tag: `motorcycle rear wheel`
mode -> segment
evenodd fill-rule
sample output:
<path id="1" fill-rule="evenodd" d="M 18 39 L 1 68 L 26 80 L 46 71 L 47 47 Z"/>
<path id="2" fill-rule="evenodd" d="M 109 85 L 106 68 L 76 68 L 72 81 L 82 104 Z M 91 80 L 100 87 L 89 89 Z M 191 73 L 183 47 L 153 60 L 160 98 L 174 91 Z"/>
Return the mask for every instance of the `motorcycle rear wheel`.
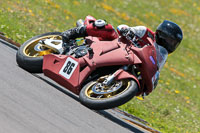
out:
<path id="1" fill-rule="evenodd" d="M 105 77 L 102 77 L 95 81 L 92 81 L 85 85 L 80 92 L 79 96 L 80 100 L 81 103 L 91 109 L 98 110 L 100 110 L 112 108 L 119 106 L 129 101 L 130 100 L 137 94 L 138 90 L 138 86 L 136 82 L 134 80 L 130 79 L 123 79 L 119 81 L 114 81 L 111 85 L 104 87 L 100 85 L 105 79 Z M 101 86 L 100 88 L 98 87 Z"/>
<path id="2" fill-rule="evenodd" d="M 52 49 L 48 48 L 42 49 L 38 51 L 35 50 L 35 47 L 38 43 L 41 40 L 53 38 L 60 40 L 62 39 L 60 35 L 62 33 L 60 32 L 50 32 L 48 33 L 42 34 L 34 37 L 30 39 L 20 46 L 20 47 L 17 52 L 16 57 L 16 61 L 19 66 L 29 72 L 34 73 L 42 73 L 43 56 L 48 54 L 55 53 L 57 53 Z"/>

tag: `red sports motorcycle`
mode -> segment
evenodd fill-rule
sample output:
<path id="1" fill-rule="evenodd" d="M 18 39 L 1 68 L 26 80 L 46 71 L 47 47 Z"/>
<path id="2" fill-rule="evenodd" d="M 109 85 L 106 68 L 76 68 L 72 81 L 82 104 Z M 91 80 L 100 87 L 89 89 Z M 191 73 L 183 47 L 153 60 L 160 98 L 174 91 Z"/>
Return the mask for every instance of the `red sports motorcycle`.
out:
<path id="1" fill-rule="evenodd" d="M 158 66 L 157 65 L 157 53 L 152 39 L 150 37 L 148 44 L 141 48 L 134 43 L 136 40 L 132 41 L 122 38 L 118 38 L 111 41 L 102 41 L 97 37 L 86 37 L 81 45 L 77 45 L 78 39 L 70 42 L 74 45 L 70 45 L 68 53 L 63 54 L 61 32 L 50 32 L 32 38 L 24 43 L 19 49 L 16 56 L 18 65 L 24 69 L 32 73 L 38 73 L 43 72 L 47 76 L 74 93 L 79 95 L 81 103 L 90 108 L 96 110 L 112 108 L 124 104 L 135 96 L 149 94 L 153 90 L 156 83 Z M 88 24 L 97 19 L 90 16 L 87 16 L 84 24 Z"/>

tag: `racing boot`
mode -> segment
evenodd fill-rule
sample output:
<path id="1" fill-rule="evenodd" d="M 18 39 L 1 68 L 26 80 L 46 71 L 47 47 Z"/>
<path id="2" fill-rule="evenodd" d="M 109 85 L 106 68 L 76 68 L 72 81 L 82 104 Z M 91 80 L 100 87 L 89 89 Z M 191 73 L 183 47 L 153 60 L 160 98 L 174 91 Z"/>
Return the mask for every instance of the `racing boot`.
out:
<path id="1" fill-rule="evenodd" d="M 73 46 L 74 43 L 71 43 L 74 41 L 70 41 L 75 39 L 77 38 L 82 37 L 83 37 L 87 36 L 86 27 L 87 26 L 79 26 L 81 27 L 76 27 L 68 30 L 61 33 L 63 44 L 64 53 L 67 53 L 65 52 L 69 51 L 69 47 L 72 46 Z"/>

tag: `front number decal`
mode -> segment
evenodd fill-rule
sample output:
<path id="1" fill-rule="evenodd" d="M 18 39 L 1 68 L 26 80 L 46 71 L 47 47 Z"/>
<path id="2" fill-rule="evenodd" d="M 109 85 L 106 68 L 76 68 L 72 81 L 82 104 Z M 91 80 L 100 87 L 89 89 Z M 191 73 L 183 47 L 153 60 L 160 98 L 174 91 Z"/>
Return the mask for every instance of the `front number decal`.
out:
<path id="1" fill-rule="evenodd" d="M 59 74 L 60 74 L 65 77 L 65 78 L 70 79 L 71 76 L 76 68 L 78 64 L 78 62 L 73 59 L 69 57 L 68 57 L 63 66 L 59 72 Z"/>

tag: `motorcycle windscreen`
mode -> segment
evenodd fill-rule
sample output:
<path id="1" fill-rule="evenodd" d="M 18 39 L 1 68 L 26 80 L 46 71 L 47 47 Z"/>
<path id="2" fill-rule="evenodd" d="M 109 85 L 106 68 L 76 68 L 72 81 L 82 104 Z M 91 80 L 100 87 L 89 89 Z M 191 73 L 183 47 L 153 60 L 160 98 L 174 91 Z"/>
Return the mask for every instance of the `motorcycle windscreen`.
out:
<path id="1" fill-rule="evenodd" d="M 78 59 L 74 58 L 70 56 L 64 55 L 55 55 L 51 54 L 49 55 L 45 55 L 43 61 L 43 71 L 44 75 L 50 78 L 55 81 L 59 84 L 63 86 L 76 94 L 80 93 L 79 92 L 77 88 L 78 88 L 79 84 L 78 80 L 79 74 L 79 68 L 80 68 L 79 64 Z"/>

